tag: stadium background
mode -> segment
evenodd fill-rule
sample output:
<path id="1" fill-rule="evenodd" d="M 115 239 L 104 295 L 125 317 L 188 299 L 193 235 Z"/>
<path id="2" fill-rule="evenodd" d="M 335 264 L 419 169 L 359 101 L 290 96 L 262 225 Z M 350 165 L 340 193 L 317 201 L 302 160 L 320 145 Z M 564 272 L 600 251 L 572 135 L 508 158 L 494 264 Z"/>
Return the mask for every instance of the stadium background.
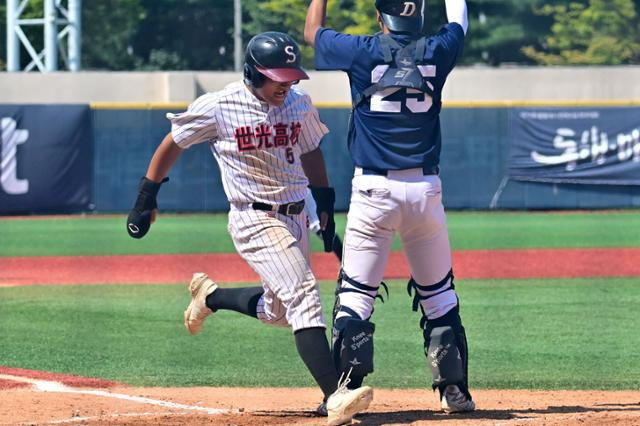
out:
<path id="1" fill-rule="evenodd" d="M 554 68 L 512 67 L 504 69 L 465 67 L 454 70 L 447 85 L 442 121 L 444 145 L 441 166 L 445 195 L 445 206 L 454 209 L 561 209 L 637 207 L 640 203 L 636 186 L 597 185 L 520 182 L 511 180 L 500 188 L 506 175 L 509 151 L 509 111 L 515 108 L 546 108 L 591 110 L 632 107 L 640 111 L 640 67 L 624 67 Z M 90 138 L 83 142 L 91 148 L 83 151 L 84 158 L 74 157 L 74 161 L 91 163 L 89 175 L 78 177 L 91 181 L 91 195 L 81 203 L 43 204 L 41 210 L 48 213 L 85 211 L 106 212 L 126 211 L 130 206 L 140 175 L 157 144 L 170 128 L 165 112 L 183 110 L 192 99 L 205 92 L 218 90 L 239 76 L 233 73 L 83 73 L 77 77 L 71 73 L 36 74 L 4 74 L 0 80 L 1 102 L 17 106 L 21 103 L 46 103 L 49 110 L 64 108 L 64 104 L 87 104 L 90 108 Z M 321 146 L 327 157 L 331 181 L 337 190 L 337 210 L 346 211 L 353 167 L 346 148 L 346 130 L 349 111 L 347 80 L 342 74 L 312 72 L 310 81 L 303 84 L 320 109 L 321 116 L 331 130 Z M 228 207 L 214 160 L 205 145 L 189 150 L 171 174 L 176 183 L 163 188 L 161 203 L 163 208 L 172 211 L 226 211 Z M 18 174 L 24 178 L 42 171 L 37 165 L 24 162 L 28 155 L 18 160 Z M 11 204 L 11 198 L 3 198 L 2 212 L 38 212 L 37 204 L 29 211 Z M 38 150 L 37 140 L 25 143 L 19 150 Z M 54 124 L 41 120 L 37 125 L 44 129 Z"/>
<path id="2" fill-rule="evenodd" d="M 179 111 L 200 94 L 218 89 L 240 76 L 228 70 L 232 63 L 228 50 L 214 59 L 227 71 L 178 71 L 161 70 L 179 64 L 169 49 L 188 50 L 164 38 L 165 53 L 154 55 L 156 71 L 135 68 L 123 44 L 112 61 L 92 62 L 88 70 L 77 73 L 0 73 L 0 106 L 29 119 L 29 139 L 16 148 L 16 177 L 44 181 L 56 174 L 40 144 L 55 139 L 57 126 L 69 121 L 68 108 L 79 108 L 84 135 L 75 162 L 81 173 L 49 189 L 26 210 L 17 196 L 0 191 L 0 374 L 1 423 L 172 424 L 323 424 L 308 413 L 319 398 L 296 355 L 288 330 L 272 329 L 233 315 L 218 314 L 199 337 L 186 336 L 180 318 L 188 297 L 183 286 L 194 269 L 239 272 L 225 222 L 226 203 L 214 160 L 204 145 L 187 151 L 159 195 L 161 217 L 145 240 L 133 241 L 124 232 L 124 218 L 154 148 L 168 130 L 166 111 Z M 509 152 L 509 115 L 514 109 L 607 110 L 629 107 L 640 113 L 640 72 L 637 56 L 598 65 L 535 66 L 521 54 L 505 56 L 507 42 L 483 49 L 476 41 L 501 19 L 517 24 L 521 10 L 545 3 L 530 0 L 509 2 L 469 1 L 477 38 L 471 41 L 464 64 L 453 72 L 444 92 L 442 174 L 457 277 L 471 348 L 471 385 L 480 410 L 474 414 L 448 419 L 438 414 L 434 395 L 425 389 L 426 371 L 416 316 L 410 313 L 399 241 L 393 247 L 396 264 L 389 268 L 390 300 L 377 307 L 376 373 L 371 377 L 377 396 L 370 412 L 358 419 L 364 424 L 429 424 L 435 420 L 454 424 L 638 424 L 640 378 L 639 287 L 638 185 L 585 185 L 507 181 L 495 205 L 497 211 L 488 211 L 505 177 Z M 351 166 L 344 141 L 348 103 L 346 79 L 340 74 L 311 72 L 312 80 L 304 83 L 332 132 L 323 144 L 341 212 L 347 209 Z M 314 240 L 314 262 L 329 315 L 337 261 L 319 252 L 319 242 Z M 87 49 L 107 49 L 114 39 L 99 40 L 89 29 L 109 13 L 106 3 L 85 0 Z M 282 8 L 288 0 L 254 1 L 244 37 L 270 24 L 264 5 Z M 108 21 L 104 24 L 120 42 L 140 28 L 152 27 L 144 20 L 128 22 L 130 33 Z M 627 14 L 628 0 L 604 1 L 577 2 Z M 82 200 L 64 198 L 66 185 L 78 180 L 89 188 Z M 67 384 L 77 394 L 38 390 L 36 380 Z M 155 401 L 181 403 L 182 407 L 116 399 L 113 395 L 144 396 Z M 122 1 L 147 6 L 160 16 L 162 7 L 182 2 Z M 219 273 L 215 278 L 229 285 L 255 284 L 253 275 L 233 282 Z M 200 0 L 182 3 L 190 14 L 203 5 Z M 219 416 L 193 407 L 230 408 Z M 216 41 L 229 39 L 228 25 L 222 25 Z M 480 8 L 486 8 L 488 26 L 481 27 Z M 171 19 L 166 18 L 156 33 L 170 30 Z M 344 213 L 337 215 L 339 233 L 344 229 Z M 550 27 L 549 15 L 534 31 Z M 369 1 L 350 1 L 357 8 L 365 8 Z M 288 9 L 282 22 L 296 22 Z M 623 40 L 607 45 L 613 53 Z M 180 23 L 183 34 L 193 20 Z M 90 393 L 103 388 L 112 396 Z"/>

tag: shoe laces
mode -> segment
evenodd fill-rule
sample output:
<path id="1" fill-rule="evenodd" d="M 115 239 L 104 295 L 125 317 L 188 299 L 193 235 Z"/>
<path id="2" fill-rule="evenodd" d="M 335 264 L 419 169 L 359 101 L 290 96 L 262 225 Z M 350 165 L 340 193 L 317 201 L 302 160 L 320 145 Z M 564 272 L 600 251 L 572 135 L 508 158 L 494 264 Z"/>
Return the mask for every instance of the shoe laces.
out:
<path id="1" fill-rule="evenodd" d="M 353 367 L 351 367 L 347 373 L 341 373 L 340 377 L 338 381 L 338 386 L 335 392 L 334 393 L 336 394 L 345 393 L 349 391 L 348 387 L 346 386 L 351 382 L 350 375 L 353 369 Z"/>

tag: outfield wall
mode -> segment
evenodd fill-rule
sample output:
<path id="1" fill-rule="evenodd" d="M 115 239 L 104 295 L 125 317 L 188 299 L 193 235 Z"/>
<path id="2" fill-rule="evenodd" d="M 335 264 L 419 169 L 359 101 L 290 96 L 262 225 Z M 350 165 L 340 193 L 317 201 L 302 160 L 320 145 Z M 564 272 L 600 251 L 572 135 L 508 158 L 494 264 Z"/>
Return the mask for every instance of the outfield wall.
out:
<path id="1" fill-rule="evenodd" d="M 487 108 L 445 108 L 442 113 L 443 145 L 441 160 L 441 175 L 444 187 L 444 202 L 446 207 L 456 209 L 490 209 L 494 200 L 495 207 L 501 209 L 562 209 L 640 207 L 640 192 L 636 186 L 557 184 L 507 181 L 500 194 L 496 194 L 504 181 L 509 151 L 508 134 L 508 107 Z M 133 201 L 136 186 L 156 146 L 170 128 L 164 116 L 167 110 L 145 110 L 93 109 L 93 120 L 95 144 L 94 171 L 94 208 L 100 212 L 128 210 Z M 159 202 L 162 208 L 171 210 L 208 211 L 226 210 L 227 205 L 217 167 L 207 145 L 203 144 L 187 150 L 171 172 L 172 181 L 162 187 Z M 340 108 L 320 108 L 320 116 L 332 131 L 321 145 L 327 161 L 331 181 L 337 192 L 336 209 L 347 210 L 353 168 L 345 142 L 349 109 Z"/>
<path id="2" fill-rule="evenodd" d="M 85 211 L 112 212 L 127 211 L 133 203 L 139 179 L 144 173 L 153 152 L 170 128 L 166 112 L 183 110 L 185 105 L 171 109 L 92 108 L 84 107 L 88 112 L 80 133 L 76 124 L 70 124 L 66 108 L 83 108 L 79 106 L 44 105 L 36 106 L 3 107 L 9 119 L 3 116 L 3 144 L 2 179 L 0 187 L 0 213 L 40 213 Z M 445 206 L 454 209 L 571 209 L 640 207 L 640 185 L 625 186 L 522 182 L 506 179 L 510 147 L 510 106 L 446 108 L 441 115 L 443 139 L 441 158 L 441 176 L 443 181 Z M 201 144 L 186 151 L 170 173 L 172 181 L 163 186 L 158 200 L 164 210 L 185 211 L 225 211 L 228 207 L 218 170 L 208 145 Z M 331 182 L 336 188 L 337 196 L 336 209 L 347 210 L 353 166 L 345 144 L 349 108 L 319 108 L 321 117 L 331 130 L 321 145 L 326 157 Z M 629 161 L 628 166 L 638 170 L 640 162 Z M 68 151 L 73 136 L 74 144 Z"/>

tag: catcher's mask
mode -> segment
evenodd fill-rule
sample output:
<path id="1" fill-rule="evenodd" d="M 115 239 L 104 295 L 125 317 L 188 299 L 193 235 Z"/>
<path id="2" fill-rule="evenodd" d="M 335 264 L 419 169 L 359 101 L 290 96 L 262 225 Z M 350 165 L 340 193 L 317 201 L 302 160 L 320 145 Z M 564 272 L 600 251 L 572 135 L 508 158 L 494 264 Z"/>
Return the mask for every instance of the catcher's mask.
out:
<path id="1" fill-rule="evenodd" d="M 264 32 L 253 37 L 248 43 L 245 54 L 244 75 L 245 83 L 257 88 L 264 84 L 265 76 L 277 82 L 292 82 L 309 78 L 301 66 L 301 55 L 299 47 L 295 40 L 287 34 L 279 32 Z"/>
<path id="2" fill-rule="evenodd" d="M 425 5 L 425 0 L 376 0 L 375 5 L 385 25 L 390 31 L 402 33 L 419 34 L 422 30 L 424 21 Z"/>

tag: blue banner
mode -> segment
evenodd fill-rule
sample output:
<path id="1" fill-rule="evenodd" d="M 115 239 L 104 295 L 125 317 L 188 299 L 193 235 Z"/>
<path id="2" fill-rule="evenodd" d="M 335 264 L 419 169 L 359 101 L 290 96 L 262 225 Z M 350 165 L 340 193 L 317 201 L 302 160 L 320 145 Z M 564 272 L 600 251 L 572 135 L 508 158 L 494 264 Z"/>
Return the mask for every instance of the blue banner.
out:
<path id="1" fill-rule="evenodd" d="M 510 111 L 509 126 L 510 152 L 508 170 L 510 178 L 520 180 L 567 183 L 620 185 L 640 185 L 640 107 L 612 107 L 610 108 L 544 108 L 514 109 Z"/>
<path id="2" fill-rule="evenodd" d="M 0 138 L 1 142 L 0 181 L 0 213 L 70 212 L 89 209 L 91 200 L 92 176 L 92 135 L 90 110 L 88 105 L 0 105 Z"/>

